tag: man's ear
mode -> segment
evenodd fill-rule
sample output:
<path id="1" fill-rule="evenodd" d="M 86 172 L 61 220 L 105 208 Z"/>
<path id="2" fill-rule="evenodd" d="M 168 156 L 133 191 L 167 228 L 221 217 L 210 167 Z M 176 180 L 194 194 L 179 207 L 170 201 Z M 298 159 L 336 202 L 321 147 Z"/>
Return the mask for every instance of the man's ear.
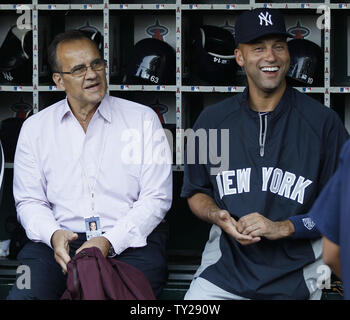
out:
<path id="1" fill-rule="evenodd" d="M 52 78 L 57 87 L 58 88 L 63 90 L 64 92 L 65 90 L 65 88 L 63 79 L 61 74 L 59 73 L 53 73 Z"/>
<path id="2" fill-rule="evenodd" d="M 239 66 L 242 67 L 244 66 L 244 60 L 243 55 L 241 49 L 237 48 L 236 48 L 234 52 L 236 61 Z"/>

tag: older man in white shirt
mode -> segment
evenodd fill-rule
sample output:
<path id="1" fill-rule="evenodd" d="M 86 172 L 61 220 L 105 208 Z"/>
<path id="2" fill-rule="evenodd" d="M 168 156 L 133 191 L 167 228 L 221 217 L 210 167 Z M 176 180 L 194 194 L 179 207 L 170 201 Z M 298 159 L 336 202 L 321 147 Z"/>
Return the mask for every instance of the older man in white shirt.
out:
<path id="1" fill-rule="evenodd" d="M 23 125 L 17 145 L 14 167 L 14 194 L 18 218 L 30 240 L 17 256 L 20 262 L 31 267 L 31 290 L 21 290 L 14 286 L 7 299 L 59 299 L 65 288 L 67 265 L 73 254 L 85 248 L 94 246 L 100 249 L 104 256 L 111 256 L 133 265 L 144 273 L 157 296 L 166 282 L 165 234 L 154 230 L 162 221 L 172 202 L 172 187 L 171 154 L 164 132 L 157 116 L 150 108 L 130 101 L 106 95 L 107 86 L 105 69 L 106 65 L 93 41 L 74 30 L 57 36 L 49 47 L 49 57 L 55 84 L 66 92 L 67 97 L 32 116 Z M 97 231 L 89 238 L 88 221 L 97 221 Z"/>

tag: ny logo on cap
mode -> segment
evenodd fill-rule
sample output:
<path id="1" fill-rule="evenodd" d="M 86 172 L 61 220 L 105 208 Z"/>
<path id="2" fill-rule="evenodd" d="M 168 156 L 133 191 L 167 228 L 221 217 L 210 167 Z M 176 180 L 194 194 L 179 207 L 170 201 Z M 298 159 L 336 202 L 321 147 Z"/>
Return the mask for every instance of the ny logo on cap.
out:
<path id="1" fill-rule="evenodd" d="M 272 18 L 271 13 L 270 15 L 267 11 L 265 15 L 263 14 L 265 13 L 261 12 L 258 17 L 259 17 L 260 21 L 260 25 L 263 25 L 263 22 L 265 22 L 265 26 L 272 25 L 273 25 L 272 21 L 271 20 L 271 16 Z"/>

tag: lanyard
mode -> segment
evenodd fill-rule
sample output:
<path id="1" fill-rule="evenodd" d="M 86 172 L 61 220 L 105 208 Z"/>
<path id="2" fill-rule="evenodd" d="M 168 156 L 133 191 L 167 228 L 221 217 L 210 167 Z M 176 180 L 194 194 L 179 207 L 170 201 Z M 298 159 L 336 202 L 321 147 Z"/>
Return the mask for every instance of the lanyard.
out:
<path id="1" fill-rule="evenodd" d="M 82 152 L 80 159 L 80 163 L 82 168 L 83 176 L 87 186 L 88 186 L 90 196 L 92 216 L 94 216 L 95 210 L 95 188 L 99 175 L 102 163 L 103 156 L 107 139 L 108 131 L 109 127 L 109 123 L 107 123 L 107 127 L 105 124 L 104 127 L 104 133 L 102 149 L 101 149 L 97 170 L 96 175 L 92 185 L 90 184 L 89 180 L 85 167 L 83 159 L 83 153 L 85 152 Z M 85 142 L 84 144 L 84 150 L 85 148 Z"/>

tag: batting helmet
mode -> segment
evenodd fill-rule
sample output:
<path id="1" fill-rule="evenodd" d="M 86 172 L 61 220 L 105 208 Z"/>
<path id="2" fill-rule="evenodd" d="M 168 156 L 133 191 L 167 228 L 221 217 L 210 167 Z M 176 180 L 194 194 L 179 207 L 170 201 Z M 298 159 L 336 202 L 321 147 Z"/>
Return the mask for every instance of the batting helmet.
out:
<path id="1" fill-rule="evenodd" d="M 199 78 L 214 84 L 220 84 L 223 82 L 232 81 L 234 77 L 237 66 L 234 55 L 235 45 L 235 39 L 231 32 L 223 28 L 209 25 L 203 25 L 196 29 L 192 37 L 191 64 L 191 71 Z"/>
<path id="2" fill-rule="evenodd" d="M 26 84 L 32 82 L 32 72 L 33 68 L 32 63 L 32 31 L 28 29 L 20 29 L 16 26 L 12 26 L 8 32 L 6 37 L 0 49 L 0 83 L 7 84 L 19 83 Z"/>
<path id="3" fill-rule="evenodd" d="M 15 117 L 5 119 L 0 122 L 0 137 L 3 147 L 5 158 L 7 162 L 13 162 L 18 138 L 22 125 L 26 118 L 31 114 L 32 110 L 32 106 L 28 103 L 27 103 L 22 99 L 11 106 L 11 110 L 15 113 Z"/>
<path id="4" fill-rule="evenodd" d="M 85 34 L 86 36 L 95 42 L 98 49 L 98 50 L 102 52 L 103 48 L 103 38 L 101 34 L 98 29 L 94 27 L 89 25 L 89 23 L 87 23 L 86 26 L 80 27 L 78 30 Z"/>
<path id="5" fill-rule="evenodd" d="M 153 38 L 147 38 L 142 40 L 141 40 L 135 44 L 132 57 L 129 63 L 125 82 L 129 84 L 146 84 L 150 85 L 163 84 L 175 84 L 176 57 L 174 49 L 166 42 Z"/>
<path id="6" fill-rule="evenodd" d="M 290 78 L 295 81 L 295 85 L 305 84 L 309 86 L 316 86 L 320 85 L 322 78 L 323 73 L 322 62 L 322 51 L 320 47 L 315 43 L 305 39 L 294 39 L 288 42 L 288 46 L 290 54 L 290 68 L 287 75 Z"/>

